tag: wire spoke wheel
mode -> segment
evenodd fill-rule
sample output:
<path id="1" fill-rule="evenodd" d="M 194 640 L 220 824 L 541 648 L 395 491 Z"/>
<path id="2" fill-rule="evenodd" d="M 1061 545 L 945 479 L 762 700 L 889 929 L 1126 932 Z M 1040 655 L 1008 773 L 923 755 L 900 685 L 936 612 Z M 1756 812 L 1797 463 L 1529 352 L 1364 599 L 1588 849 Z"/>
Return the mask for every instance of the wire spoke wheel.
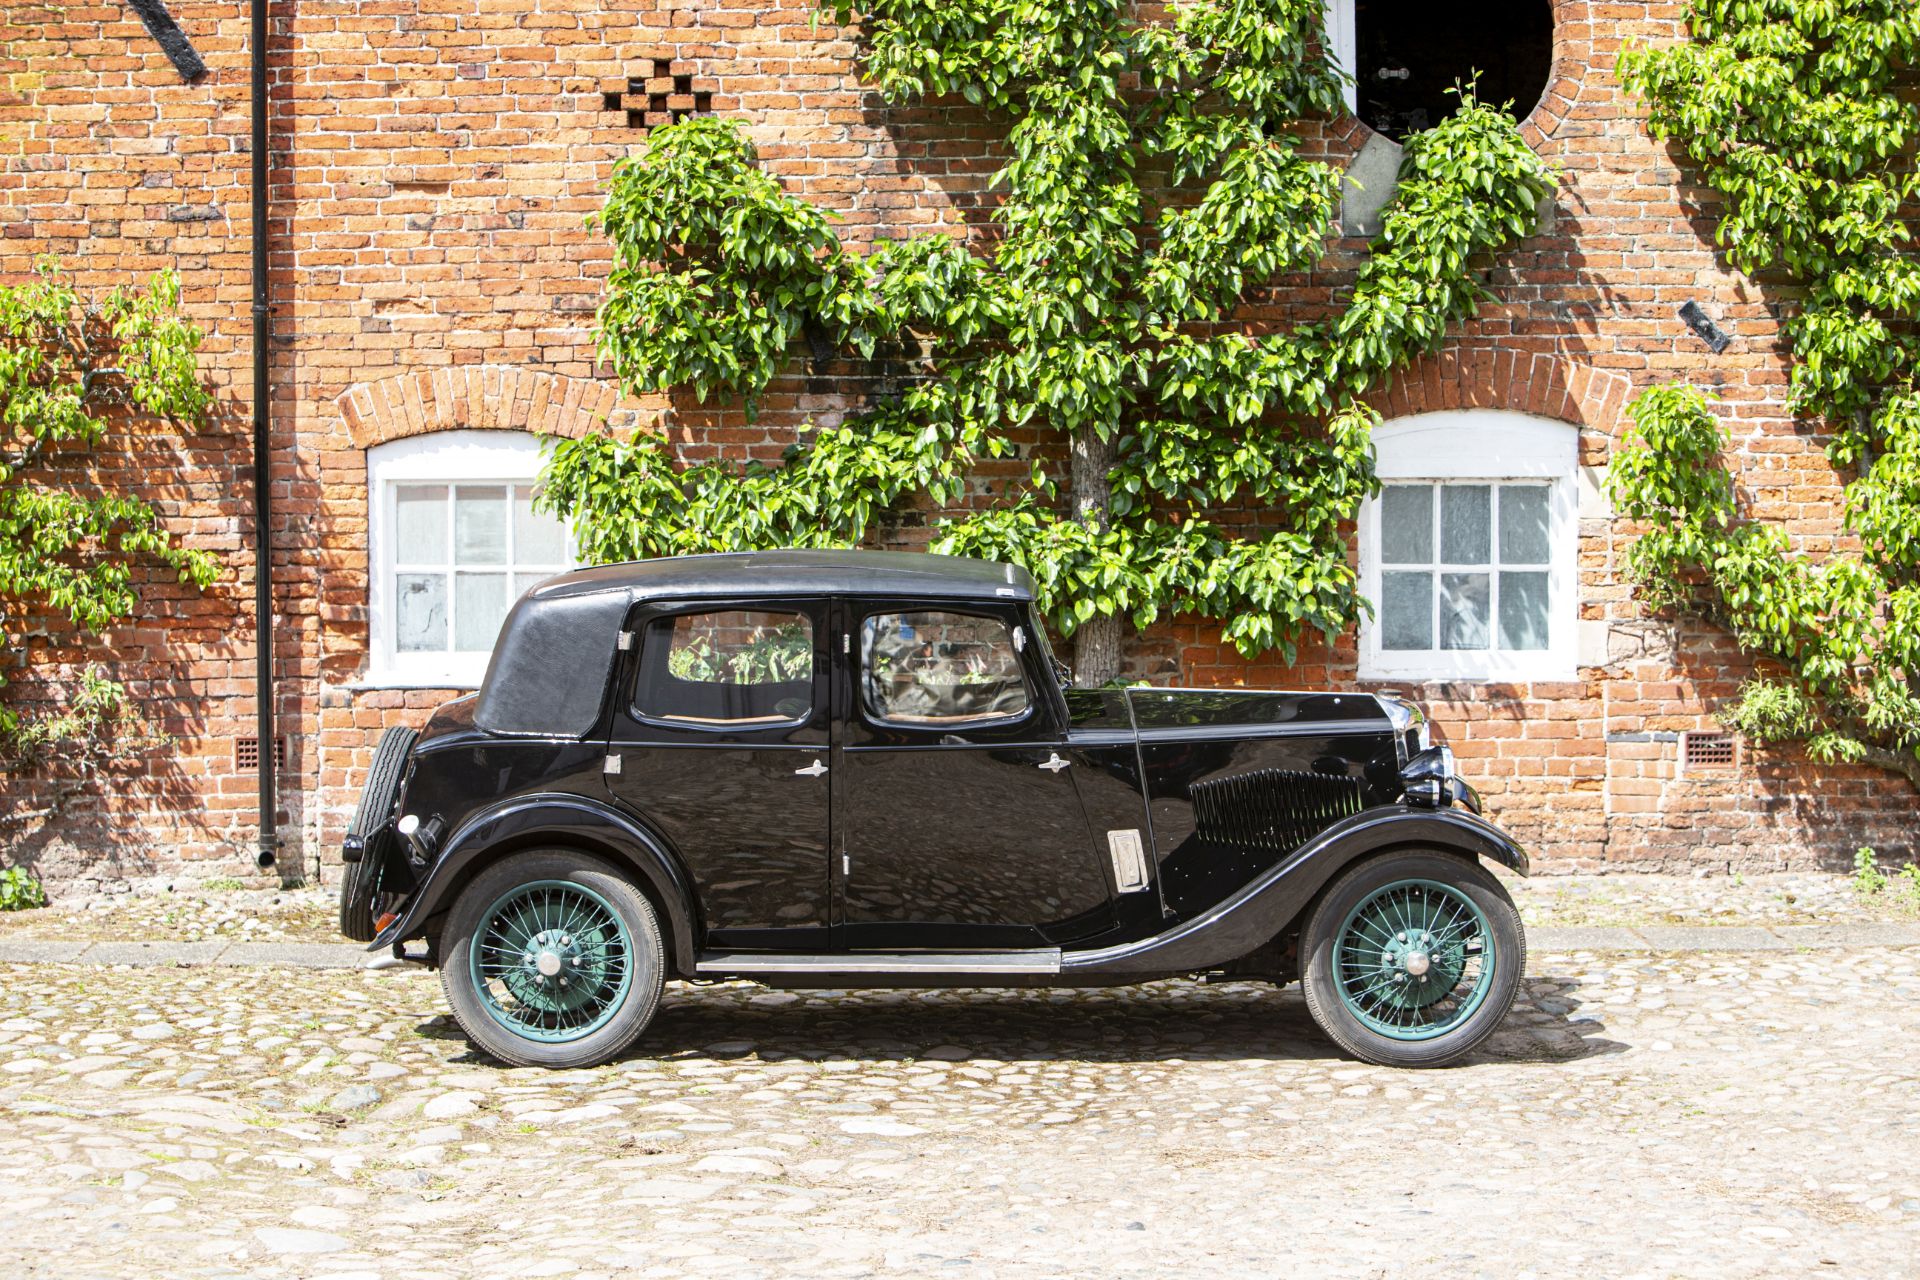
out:
<path id="1" fill-rule="evenodd" d="M 605 1025 L 624 1004 L 634 979 L 634 949 L 631 935 L 613 905 L 590 887 L 564 880 L 539 880 L 515 886 L 502 895 L 484 912 L 468 955 L 473 986 L 488 1017 L 514 1035 L 546 1043 L 563 1043 L 584 1038 Z"/>
<path id="2" fill-rule="evenodd" d="M 1373 1032 L 1396 1040 L 1415 1041 L 1439 1038 L 1473 1017 L 1494 985 L 1499 958 L 1492 931 L 1481 908 L 1459 888 L 1435 880 L 1409 879 L 1386 884 L 1364 897 L 1347 915 L 1335 938 L 1334 975 L 1340 999 L 1350 1014 Z"/>

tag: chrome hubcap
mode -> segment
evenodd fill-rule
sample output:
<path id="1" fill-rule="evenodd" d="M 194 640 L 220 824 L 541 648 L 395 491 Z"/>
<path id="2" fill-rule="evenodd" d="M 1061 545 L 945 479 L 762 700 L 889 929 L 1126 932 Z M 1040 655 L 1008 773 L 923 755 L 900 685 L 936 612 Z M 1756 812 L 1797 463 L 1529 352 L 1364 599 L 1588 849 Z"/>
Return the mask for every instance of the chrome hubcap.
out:
<path id="1" fill-rule="evenodd" d="M 537 982 L 544 986 L 557 981 L 558 986 L 565 987 L 570 985 L 567 973 L 583 964 L 581 949 L 573 936 L 559 929 L 548 929 L 538 933 L 528 940 L 521 964 Z"/>

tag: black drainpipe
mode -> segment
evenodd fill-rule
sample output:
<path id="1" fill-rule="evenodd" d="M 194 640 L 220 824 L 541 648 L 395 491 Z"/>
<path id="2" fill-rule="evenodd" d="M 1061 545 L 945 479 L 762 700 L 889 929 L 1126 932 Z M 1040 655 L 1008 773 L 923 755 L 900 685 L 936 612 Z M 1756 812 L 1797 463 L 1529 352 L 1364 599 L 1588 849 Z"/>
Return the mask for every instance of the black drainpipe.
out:
<path id="1" fill-rule="evenodd" d="M 269 164 L 268 157 L 267 0 L 251 0 L 251 254 L 253 341 L 253 483 L 255 512 L 257 765 L 259 789 L 258 867 L 265 870 L 274 866 L 278 841 L 276 826 L 277 816 L 271 579 L 270 408 L 269 365 L 270 314 L 267 237 Z"/>

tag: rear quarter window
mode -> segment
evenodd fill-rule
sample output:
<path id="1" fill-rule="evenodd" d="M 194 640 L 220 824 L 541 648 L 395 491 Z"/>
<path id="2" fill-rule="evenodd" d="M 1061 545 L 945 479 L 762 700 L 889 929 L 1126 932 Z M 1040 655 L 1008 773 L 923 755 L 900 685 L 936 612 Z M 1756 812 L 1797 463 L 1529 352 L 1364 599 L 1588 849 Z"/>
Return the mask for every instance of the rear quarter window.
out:
<path id="1" fill-rule="evenodd" d="M 795 722 L 806 719 L 813 709 L 815 642 L 811 618 L 799 612 L 731 609 L 681 614 L 655 620 L 646 628 L 634 705 L 637 715 L 657 721 L 718 727 Z"/>

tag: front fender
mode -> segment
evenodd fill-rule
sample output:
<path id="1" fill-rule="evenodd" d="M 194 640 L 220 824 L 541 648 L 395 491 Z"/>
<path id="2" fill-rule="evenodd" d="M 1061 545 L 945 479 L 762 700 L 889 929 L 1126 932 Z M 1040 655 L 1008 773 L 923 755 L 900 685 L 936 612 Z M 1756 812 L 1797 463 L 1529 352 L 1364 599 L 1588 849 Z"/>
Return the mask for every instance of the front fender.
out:
<path id="1" fill-rule="evenodd" d="M 1417 846 L 1487 857 L 1525 876 L 1530 870 L 1529 859 L 1520 845 L 1491 822 L 1458 808 L 1420 809 L 1397 804 L 1370 808 L 1336 823 L 1227 899 L 1153 937 L 1100 949 L 1062 954 L 1062 974 L 1176 974 L 1213 968 L 1253 952 L 1284 931 L 1333 877 L 1361 856 L 1392 847 Z"/>
<path id="2" fill-rule="evenodd" d="M 469 880 L 494 859 L 521 848 L 563 846 L 600 856 L 633 873 L 640 884 L 664 910 L 669 945 L 681 972 L 691 972 L 696 958 L 697 914 L 690 882 L 680 864 L 657 836 L 607 803 L 572 794 L 534 794 L 507 800 L 466 820 L 450 837 L 398 917 L 366 949 L 375 952 L 422 935 L 427 921 L 448 909 Z"/>

